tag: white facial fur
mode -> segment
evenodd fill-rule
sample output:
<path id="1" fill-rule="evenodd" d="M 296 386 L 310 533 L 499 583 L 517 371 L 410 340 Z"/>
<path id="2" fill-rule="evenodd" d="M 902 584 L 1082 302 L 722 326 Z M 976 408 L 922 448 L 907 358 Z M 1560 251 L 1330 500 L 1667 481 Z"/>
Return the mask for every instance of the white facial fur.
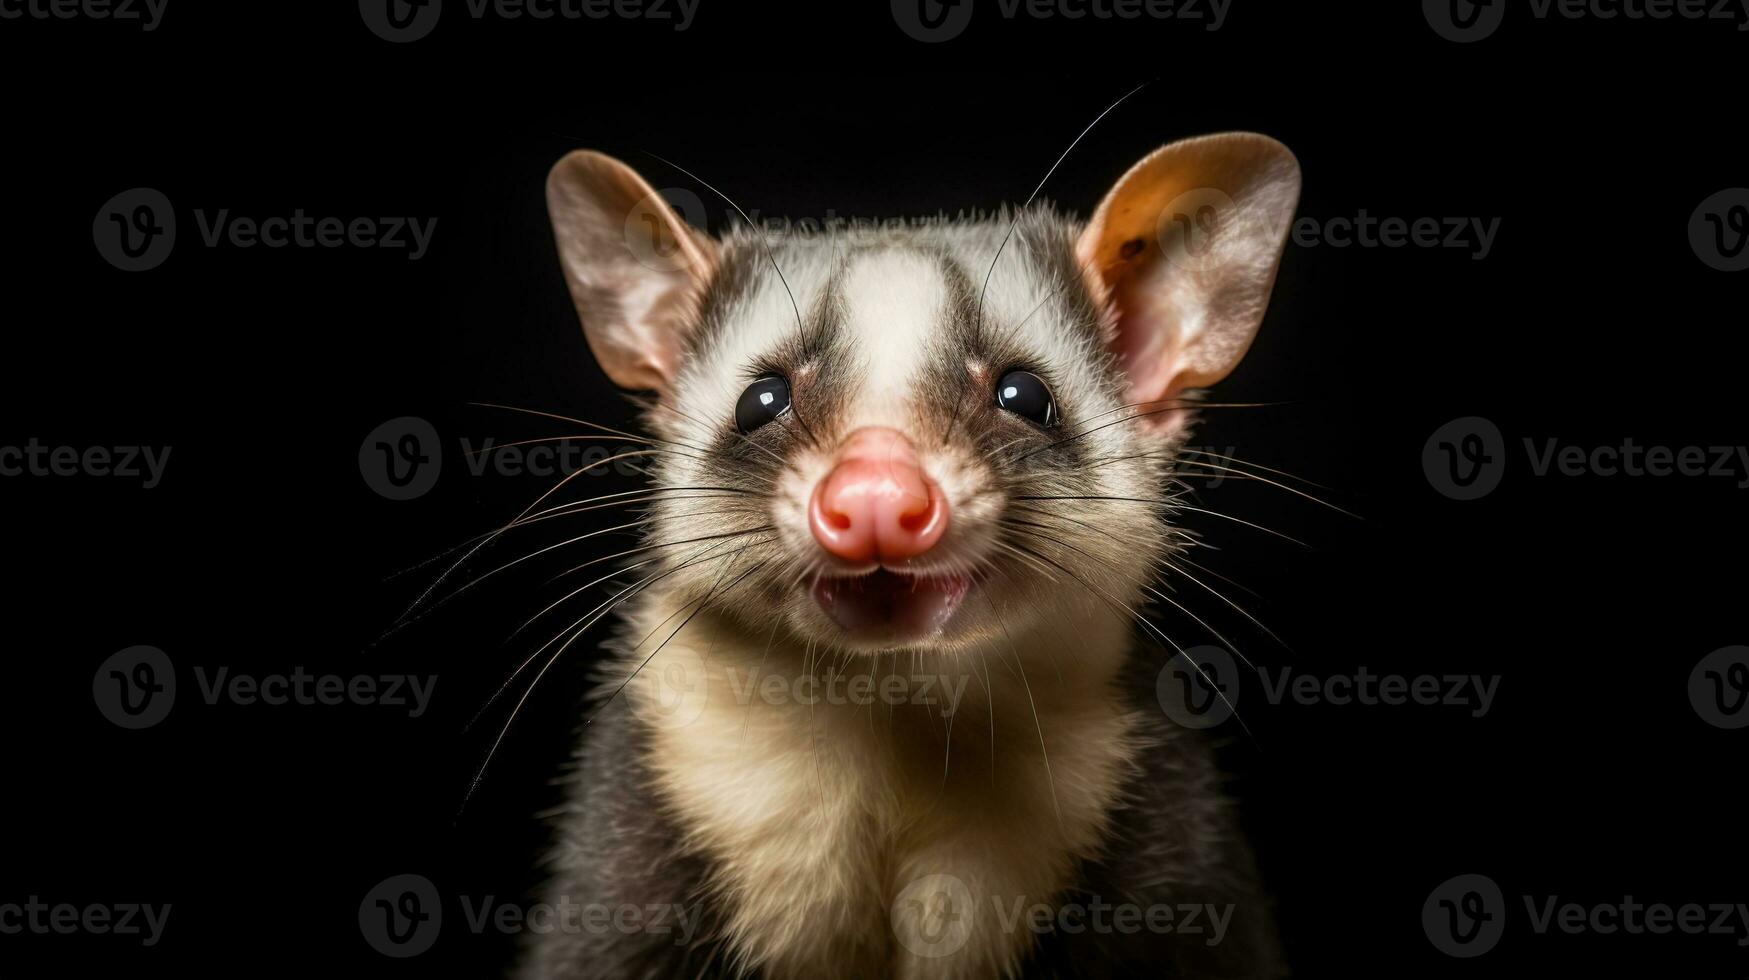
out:
<path id="1" fill-rule="evenodd" d="M 764 562 L 736 587 L 731 607 L 750 624 L 781 616 L 798 639 L 835 649 L 837 628 L 806 600 L 811 575 L 831 567 L 806 527 L 806 503 L 843 437 L 863 426 L 895 427 L 917 446 L 924 469 L 943 489 L 953 516 L 947 535 L 918 567 L 972 573 L 982 598 L 967 601 L 935 645 L 948 649 L 1031 628 L 1035 618 L 1063 619 L 1065 609 L 1130 606 L 1165 548 L 1163 508 L 1172 436 L 1125 406 L 1125 380 L 1105 345 L 1110 332 L 1072 259 L 1077 227 L 1040 208 L 1023 216 L 993 269 L 990 263 L 1013 221 L 1005 215 L 967 223 L 935 223 L 853 239 L 828 235 L 771 242 L 741 236 L 722 243 L 721 269 L 745 281 L 707 295 L 698 334 L 652 421 L 682 455 L 665 456 L 655 471 L 660 487 L 735 487 L 750 492 L 730 516 L 706 499 L 666 501 L 658 507 L 662 538 L 675 542 L 769 525 L 772 529 L 700 555 L 700 564 L 674 576 L 697 596 Z M 1056 428 L 1042 429 L 996 408 L 993 388 L 1002 373 L 1019 366 L 1047 377 L 1063 416 Z M 794 398 L 793 414 L 744 439 L 733 434 L 733 405 L 750 379 L 771 369 L 789 377 Z M 763 542 L 720 562 L 709 558 L 756 539 Z M 682 556 L 719 543 L 674 546 Z M 1103 498 L 1075 501 L 1015 498 L 1060 496 Z"/>

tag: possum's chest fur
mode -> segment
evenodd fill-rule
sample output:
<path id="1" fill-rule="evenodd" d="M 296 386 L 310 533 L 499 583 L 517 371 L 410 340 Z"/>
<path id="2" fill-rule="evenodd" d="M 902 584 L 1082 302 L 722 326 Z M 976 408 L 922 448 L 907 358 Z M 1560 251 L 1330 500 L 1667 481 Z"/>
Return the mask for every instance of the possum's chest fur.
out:
<path id="1" fill-rule="evenodd" d="M 1134 718 L 1118 708 L 1106 678 L 1022 678 L 1012 654 L 981 665 L 967 656 L 808 657 L 806 650 L 782 649 L 715 622 L 691 624 L 644 666 L 629 703 L 649 735 L 648 760 L 657 795 L 671 811 L 686 846 L 705 860 L 709 893 L 720 904 L 723 931 L 738 958 L 769 976 L 965 977 L 994 975 L 1018 963 L 1029 949 L 1031 933 L 1001 926 L 1004 910 L 1050 901 L 1069 885 L 1079 862 L 1097 856 L 1134 746 Z M 673 611 L 656 604 L 641 617 L 651 630 Z M 1123 644 L 1122 632 L 1108 628 L 1096 643 Z M 969 895 L 969 910 L 953 904 Z"/>
<path id="2" fill-rule="evenodd" d="M 603 673 L 605 692 L 641 665 L 631 683 L 594 713 L 580 745 L 568 803 L 559 813 L 548 902 L 593 910 L 668 909 L 664 929 L 562 930 L 531 937 L 524 979 L 720 977 L 1118 977 L 1129 976 L 1263 978 L 1282 975 L 1271 914 L 1206 743 L 1146 707 L 1157 666 L 1123 653 L 1131 641 L 1120 627 L 1071 619 L 1062 625 L 1077 643 L 1024 637 L 956 660 L 906 655 L 845 660 L 737 630 L 707 613 L 693 619 L 659 598 L 631 614 L 617 658 Z M 1022 911 L 1091 900 L 1128 903 L 1140 909 L 1194 905 L 1225 921 L 1224 935 L 1029 929 Z"/>

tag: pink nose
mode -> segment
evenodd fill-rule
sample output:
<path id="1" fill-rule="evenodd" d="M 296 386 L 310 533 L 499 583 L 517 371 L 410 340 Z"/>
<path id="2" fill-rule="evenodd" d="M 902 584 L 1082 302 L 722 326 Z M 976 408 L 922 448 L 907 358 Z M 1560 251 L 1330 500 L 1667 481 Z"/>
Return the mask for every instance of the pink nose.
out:
<path id="1" fill-rule="evenodd" d="M 809 508 L 809 522 L 814 537 L 827 552 L 851 562 L 901 561 L 922 555 L 935 545 L 947 528 L 950 511 L 939 487 L 923 472 L 914 447 L 903 434 L 890 428 L 870 427 L 854 431 L 840 449 L 834 468 L 815 488 Z"/>

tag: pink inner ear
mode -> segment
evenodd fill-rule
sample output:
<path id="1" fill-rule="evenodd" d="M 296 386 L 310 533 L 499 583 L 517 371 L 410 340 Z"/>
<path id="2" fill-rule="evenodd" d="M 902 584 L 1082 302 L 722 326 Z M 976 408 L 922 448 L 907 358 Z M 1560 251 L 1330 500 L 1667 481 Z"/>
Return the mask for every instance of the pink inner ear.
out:
<path id="1" fill-rule="evenodd" d="M 1130 381 L 1130 399 L 1132 403 L 1155 402 L 1172 397 L 1171 385 L 1176 369 L 1177 352 L 1173 341 L 1176 324 L 1172 323 L 1170 313 L 1156 296 L 1163 286 L 1151 283 L 1145 274 L 1136 273 L 1125 277 L 1116 284 L 1113 297 L 1118 312 L 1116 336 L 1113 349 Z"/>

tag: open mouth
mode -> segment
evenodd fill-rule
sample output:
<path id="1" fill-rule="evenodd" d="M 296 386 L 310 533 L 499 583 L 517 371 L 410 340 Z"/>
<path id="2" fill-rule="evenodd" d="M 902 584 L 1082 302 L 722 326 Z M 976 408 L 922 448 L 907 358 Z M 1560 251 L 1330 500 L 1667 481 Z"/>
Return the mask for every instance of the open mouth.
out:
<path id="1" fill-rule="evenodd" d="M 811 591 L 820 608 L 848 633 L 860 640 L 882 642 L 915 641 L 935 634 L 945 627 L 969 589 L 970 579 L 962 575 L 914 575 L 879 569 L 871 573 L 853 577 L 820 578 Z"/>

